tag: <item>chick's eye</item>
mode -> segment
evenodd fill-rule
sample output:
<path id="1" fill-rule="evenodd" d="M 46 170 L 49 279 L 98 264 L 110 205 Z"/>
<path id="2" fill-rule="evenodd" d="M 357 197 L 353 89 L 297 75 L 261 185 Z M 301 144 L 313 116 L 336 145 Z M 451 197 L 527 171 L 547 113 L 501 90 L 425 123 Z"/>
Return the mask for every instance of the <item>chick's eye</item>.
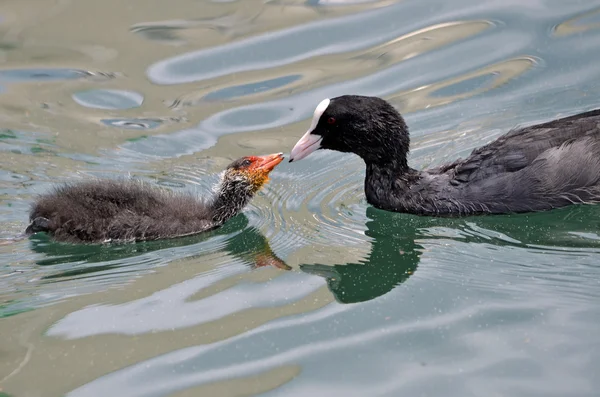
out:
<path id="1" fill-rule="evenodd" d="M 245 160 L 242 163 L 242 165 L 243 167 L 247 167 L 251 165 L 251 161 L 249 160 Z"/>
<path id="2" fill-rule="evenodd" d="M 335 124 L 336 120 L 334 117 L 330 117 L 327 119 L 327 123 L 331 125 Z"/>

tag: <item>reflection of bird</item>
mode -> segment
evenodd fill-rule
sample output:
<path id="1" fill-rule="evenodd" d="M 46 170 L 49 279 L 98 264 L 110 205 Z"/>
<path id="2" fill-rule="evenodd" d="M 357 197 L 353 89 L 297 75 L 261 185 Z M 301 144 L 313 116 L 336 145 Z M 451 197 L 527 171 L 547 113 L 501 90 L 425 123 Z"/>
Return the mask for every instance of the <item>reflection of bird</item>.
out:
<path id="1" fill-rule="evenodd" d="M 234 256 L 238 256 L 249 262 L 252 268 L 267 267 L 272 266 L 284 270 L 291 270 L 292 268 L 288 265 L 275 254 L 265 236 L 255 227 L 251 227 L 246 229 L 241 233 L 232 238 L 227 245 L 227 249 L 230 254 Z"/>
<path id="2" fill-rule="evenodd" d="M 408 129 L 401 115 L 387 102 L 377 97 L 355 96 L 341 96 L 336 98 L 323 100 L 316 108 L 310 128 L 292 149 L 290 161 L 299 160 L 318 149 L 329 149 L 358 154 L 366 163 L 365 193 L 368 202 L 378 208 L 391 211 L 440 216 L 483 214 L 498 214 L 547 210 L 572 204 L 600 202 L 600 109 L 534 126 L 513 130 L 485 146 L 475 150 L 469 157 L 434 169 L 418 171 L 408 167 L 409 138 Z"/>
<path id="3" fill-rule="evenodd" d="M 388 213 L 369 207 L 366 214 L 371 220 L 367 222 L 368 230 L 364 233 L 373 239 L 370 255 L 366 258 L 357 263 L 350 263 L 331 266 L 319 264 L 301 264 L 299 269 L 304 272 L 322 277 L 326 279 L 328 287 L 338 302 L 347 304 L 367 301 L 385 294 L 404 282 L 415 272 L 419 264 L 422 247 L 414 240 L 420 236 L 417 229 L 406 215 L 399 215 L 390 217 Z"/>
<path id="4" fill-rule="evenodd" d="M 26 233 L 47 232 L 56 240 L 70 242 L 141 241 L 186 236 L 210 230 L 220 226 L 226 221 L 240 212 L 249 201 L 268 180 L 268 173 L 284 159 L 280 153 L 261 157 L 252 156 L 238 159 L 229 165 L 224 173 L 213 197 L 209 200 L 201 200 L 191 195 L 177 194 L 165 190 L 154 188 L 137 181 L 115 181 L 101 180 L 60 186 L 52 192 L 41 197 L 34 203 L 30 216 L 31 224 L 26 228 Z"/>
<path id="5" fill-rule="evenodd" d="M 431 227 L 452 230 L 462 245 L 472 243 L 494 247 L 494 252 L 502 252 L 506 261 L 520 267 L 520 249 L 530 251 L 539 249 L 546 254 L 555 250 L 566 251 L 571 247 L 580 252 L 600 252 L 600 240 L 597 236 L 600 206 L 570 206 L 556 211 L 504 216 L 490 216 L 466 219 L 462 218 L 427 218 L 404 214 L 392 214 L 368 206 L 365 213 L 369 219 L 365 234 L 372 239 L 371 250 L 367 257 L 353 263 L 337 264 L 332 266 L 320 264 L 301 264 L 300 268 L 303 272 L 323 277 L 336 300 L 341 303 L 356 303 L 370 300 L 386 294 L 408 280 L 420 267 L 427 266 L 427 262 L 421 263 L 421 256 L 435 240 L 442 239 L 444 245 L 453 244 L 446 233 L 441 234 Z M 462 253 L 457 260 L 466 261 Z M 497 262 L 490 262 L 490 266 L 497 266 Z M 584 234 L 592 237 L 583 238 Z"/>

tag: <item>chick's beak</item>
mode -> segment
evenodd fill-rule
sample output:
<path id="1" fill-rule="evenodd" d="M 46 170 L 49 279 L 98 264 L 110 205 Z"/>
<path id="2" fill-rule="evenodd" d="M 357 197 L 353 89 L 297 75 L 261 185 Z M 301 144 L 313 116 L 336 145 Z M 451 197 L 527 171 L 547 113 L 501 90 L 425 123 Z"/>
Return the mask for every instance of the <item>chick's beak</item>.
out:
<path id="1" fill-rule="evenodd" d="M 272 154 L 264 156 L 259 156 L 255 168 L 262 171 L 271 172 L 278 164 L 282 162 L 284 158 L 282 153 L 275 153 L 277 154 Z"/>

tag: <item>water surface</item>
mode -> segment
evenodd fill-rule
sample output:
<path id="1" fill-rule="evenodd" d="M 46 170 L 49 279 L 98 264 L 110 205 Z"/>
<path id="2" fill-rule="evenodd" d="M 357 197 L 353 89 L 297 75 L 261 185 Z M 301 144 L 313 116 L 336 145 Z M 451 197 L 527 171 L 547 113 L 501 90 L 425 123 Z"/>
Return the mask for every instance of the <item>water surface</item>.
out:
<path id="1" fill-rule="evenodd" d="M 411 165 L 419 169 L 454 160 L 512 128 L 597 108 L 600 96 L 600 2 L 543 0 L 524 2 L 459 0 L 353 1 L 128 1 L 28 2 L 9 0 L 0 5 L 0 395 L 19 396 L 338 396 L 596 396 L 600 387 L 600 340 L 596 334 L 600 315 L 600 207 L 575 207 L 538 214 L 442 219 L 385 213 L 367 205 L 363 192 L 364 164 L 353 155 L 322 151 L 301 162 L 277 166 L 267 187 L 243 213 L 215 232 L 183 239 L 115 246 L 77 246 L 55 243 L 42 234 L 20 240 L 31 200 L 57 182 L 127 174 L 170 189 L 206 192 L 217 182 L 218 174 L 234 157 L 288 151 L 307 128 L 314 108 L 323 98 L 350 93 L 382 96 L 403 112 L 412 136 Z"/>

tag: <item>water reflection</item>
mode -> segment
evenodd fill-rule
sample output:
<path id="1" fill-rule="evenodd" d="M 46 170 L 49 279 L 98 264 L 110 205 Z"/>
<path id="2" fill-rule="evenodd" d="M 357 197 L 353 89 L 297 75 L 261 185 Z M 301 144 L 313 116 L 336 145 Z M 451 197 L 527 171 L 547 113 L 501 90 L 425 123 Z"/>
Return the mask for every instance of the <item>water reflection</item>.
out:
<path id="1" fill-rule="evenodd" d="M 43 69 L 12 69 L 0 70 L 0 82 L 14 83 L 33 82 L 44 82 L 77 79 L 99 77 L 106 79 L 114 78 L 116 76 L 114 73 L 106 72 L 96 72 L 74 69 Z"/>
<path id="2" fill-rule="evenodd" d="M 565 36 L 583 32 L 600 28 L 600 9 L 596 7 L 592 9 L 559 24 L 554 29 L 554 34 L 558 36 Z"/>
<path id="3" fill-rule="evenodd" d="M 409 43 L 413 42 L 415 36 L 419 39 L 426 39 L 424 33 L 429 33 L 433 44 L 425 47 L 427 51 L 438 45 L 479 33 L 491 24 L 484 22 L 474 22 L 443 24 L 439 33 L 448 30 L 450 34 L 446 35 L 431 34 L 438 26 L 421 31 L 424 20 L 428 20 L 435 25 L 439 18 L 431 19 L 430 6 L 415 2 L 404 3 L 402 7 L 393 5 L 332 19 L 319 20 L 290 28 L 263 34 L 218 46 L 187 53 L 157 62 L 149 67 L 147 71 L 148 78 L 156 84 L 168 85 L 197 82 L 224 76 L 271 68 L 281 67 L 301 62 L 316 57 L 363 51 L 375 47 L 391 43 L 397 45 L 407 39 Z M 365 35 L 363 30 L 355 27 L 366 25 L 370 27 L 369 35 Z M 415 47 L 417 53 L 422 52 Z M 407 20 L 406 15 L 412 16 Z"/>
<path id="4" fill-rule="evenodd" d="M 256 82 L 248 83 L 241 85 L 222 88 L 207 94 L 204 98 L 206 100 L 227 100 L 234 99 L 245 96 L 273 90 L 281 88 L 301 79 L 302 75 L 297 74 L 278 77 Z M 187 106 L 191 106 L 193 104 L 187 104 Z"/>
<path id="5" fill-rule="evenodd" d="M 152 40 L 174 45 L 182 45 L 212 31 L 216 31 L 226 36 L 235 37 L 248 32 L 254 23 L 255 15 L 248 17 L 244 17 L 232 14 L 216 17 L 192 19 L 183 19 L 167 21 L 161 21 L 137 24 L 131 27 L 130 31 L 143 37 L 148 40 Z"/>
<path id="6" fill-rule="evenodd" d="M 271 186 L 245 215 L 218 233 L 186 240 L 86 249 L 55 245 L 42 239 L 0 246 L 0 314 L 28 310 L 0 322 L 0 387 L 13 395 L 228 395 L 255 394 L 306 396 L 317 390 L 324 395 L 530 395 L 593 395 L 600 361 L 593 349 L 598 321 L 598 209 L 580 208 L 529 216 L 435 220 L 380 212 L 365 205 L 362 189 L 363 165 L 349 157 L 322 154 L 310 164 L 279 168 Z M 383 96 L 401 107 L 411 128 L 416 167 L 433 166 L 465 154 L 519 123 L 529 124 L 598 107 L 598 2 L 413 1 L 311 0 L 184 0 L 176 2 L 133 0 L 108 4 L 86 0 L 28 7 L 15 0 L 3 7 L 0 84 L 2 236 L 22 231 L 29 199 L 49 182 L 73 173 L 128 172 L 167 176 L 184 165 L 199 172 L 161 183 L 180 188 L 208 168 L 217 169 L 221 158 L 257 150 L 272 152 L 291 147 L 305 129 L 316 104 L 323 98 L 350 93 Z M 279 271 L 280 258 L 304 271 Z M 99 97 L 106 89 L 140 95 Z"/>
<path id="7" fill-rule="evenodd" d="M 133 118 L 131 119 L 104 119 L 100 121 L 106 125 L 124 129 L 143 130 L 153 129 L 159 127 L 164 121 L 160 119 L 151 119 Z M 134 140 L 145 138 L 145 136 L 134 138 Z"/>
<path id="8" fill-rule="evenodd" d="M 338 302 L 347 304 L 367 301 L 382 296 L 409 279 L 419 266 L 420 258 L 427 245 L 434 239 L 445 239 L 449 237 L 462 240 L 466 243 L 479 243 L 484 242 L 499 247 L 517 247 L 521 249 L 552 251 L 587 249 L 600 254 L 600 239 L 596 233 L 600 224 L 591 224 L 587 220 L 600 218 L 600 206 L 579 206 L 571 208 L 525 215 L 487 216 L 458 219 L 434 219 L 404 214 L 393 214 L 370 207 L 367 210 L 368 223 L 365 234 L 372 239 L 371 253 L 364 259 L 358 262 L 337 265 L 307 264 L 299 266 L 302 271 L 325 278 L 329 289 Z"/>
<path id="9" fill-rule="evenodd" d="M 236 69 L 237 59 L 226 59 L 222 57 L 238 56 L 242 41 L 182 55 L 156 64 L 147 71 L 151 80 L 155 73 L 164 73 L 171 79 L 179 72 L 187 78 L 208 67 L 205 62 L 226 64 L 227 68 L 211 68 L 210 72 L 218 75 L 200 75 L 192 81 L 211 79 L 212 83 L 202 90 L 179 96 L 169 106 L 175 109 L 205 104 L 215 97 L 222 100 L 239 100 L 250 97 L 270 96 L 276 98 L 253 102 L 214 113 L 200 122 L 196 127 L 165 135 L 150 136 L 144 146 L 164 146 L 161 142 L 168 138 L 168 147 L 175 150 L 162 151 L 169 156 L 179 156 L 210 148 L 220 136 L 276 128 L 310 118 L 316 104 L 324 98 L 350 93 L 382 96 L 401 106 L 401 110 L 408 113 L 427 108 L 451 104 L 497 88 L 510 82 L 534 67 L 540 60 L 530 56 L 507 57 L 522 47 L 522 41 L 516 33 L 503 31 L 490 21 L 476 20 L 439 23 L 380 41 L 372 47 L 363 48 L 364 42 L 346 41 L 347 48 L 332 44 L 336 50 L 325 53 L 306 53 L 307 57 L 315 58 L 319 68 L 301 68 L 305 60 L 274 59 L 270 64 L 262 54 L 253 54 L 261 63 L 259 68 L 269 68 L 271 79 L 258 80 L 249 73 L 257 71 L 247 61 Z M 246 40 L 249 48 L 260 45 L 287 49 L 290 31 Z M 447 63 L 443 68 L 425 74 L 421 71 L 431 69 L 429 55 L 435 50 L 441 53 Z M 491 54 L 487 51 L 489 34 L 509 44 L 496 48 Z M 147 149 L 124 143 L 121 147 L 148 154 Z M 372 16 L 376 21 L 389 18 L 380 9 Z M 188 81 L 161 81 L 157 84 L 180 84 Z M 326 36 L 330 25 L 315 30 Z M 453 50 L 453 45 L 466 40 L 461 47 Z M 350 23 L 345 16 L 340 23 L 344 26 Z M 270 53 L 270 57 L 286 56 L 275 52 Z M 490 65 L 490 58 L 500 60 Z M 161 68 L 174 69 L 167 73 Z M 339 37 L 327 40 L 343 40 Z M 261 40 L 269 40 L 268 45 Z"/>
<path id="10" fill-rule="evenodd" d="M 141 94 L 133 91 L 100 89 L 96 89 L 92 90 L 89 90 L 77 92 L 72 95 L 73 100 L 82 106 L 90 108 L 110 110 L 118 110 L 134 108 L 141 106 L 144 100 L 144 96 Z"/>

